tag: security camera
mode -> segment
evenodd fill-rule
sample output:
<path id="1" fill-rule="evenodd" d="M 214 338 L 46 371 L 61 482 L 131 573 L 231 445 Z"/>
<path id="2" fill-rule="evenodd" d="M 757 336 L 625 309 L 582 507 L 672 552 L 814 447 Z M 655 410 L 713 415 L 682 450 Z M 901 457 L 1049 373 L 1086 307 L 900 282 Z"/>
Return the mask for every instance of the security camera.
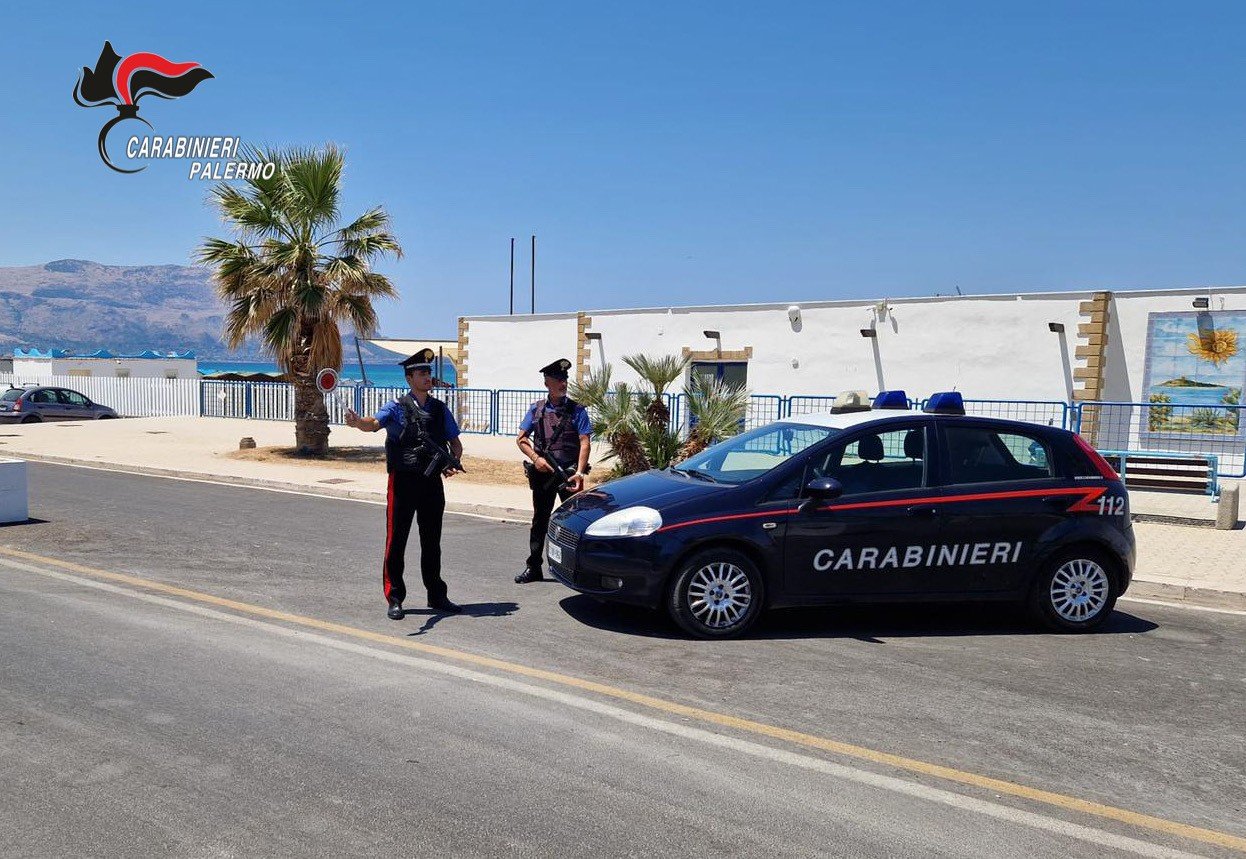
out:
<path id="1" fill-rule="evenodd" d="M 800 320 L 801 312 L 800 306 L 795 305 L 787 307 L 787 315 L 790 322 L 795 323 Z"/>

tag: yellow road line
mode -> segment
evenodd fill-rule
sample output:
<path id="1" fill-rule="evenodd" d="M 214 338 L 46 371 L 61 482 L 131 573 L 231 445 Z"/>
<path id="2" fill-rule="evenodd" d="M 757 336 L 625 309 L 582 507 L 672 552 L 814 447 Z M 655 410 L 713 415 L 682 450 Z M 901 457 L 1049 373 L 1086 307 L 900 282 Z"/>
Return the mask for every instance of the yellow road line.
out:
<path id="1" fill-rule="evenodd" d="M 588 680 L 507 661 L 273 609 L 121 573 L 112 572 L 0 546 L 0 555 L 51 566 L 95 578 L 229 609 L 245 614 L 433 655 L 455 661 L 540 680 L 623 701 L 649 709 L 831 753 L 962 784 L 1042 804 L 1246 853 L 1246 838 L 999 779 L 687 705 Z"/>

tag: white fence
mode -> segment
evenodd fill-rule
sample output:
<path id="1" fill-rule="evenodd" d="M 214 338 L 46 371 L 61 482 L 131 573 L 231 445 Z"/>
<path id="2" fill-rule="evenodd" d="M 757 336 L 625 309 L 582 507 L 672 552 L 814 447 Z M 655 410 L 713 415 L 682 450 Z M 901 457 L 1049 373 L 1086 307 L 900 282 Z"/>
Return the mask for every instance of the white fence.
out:
<path id="1" fill-rule="evenodd" d="M 201 412 L 201 381 L 197 379 L 172 379 L 70 376 L 44 376 L 15 380 L 12 373 L 0 374 L 0 384 L 30 383 L 67 388 L 80 392 L 93 401 L 111 407 L 123 416 L 198 416 Z"/>

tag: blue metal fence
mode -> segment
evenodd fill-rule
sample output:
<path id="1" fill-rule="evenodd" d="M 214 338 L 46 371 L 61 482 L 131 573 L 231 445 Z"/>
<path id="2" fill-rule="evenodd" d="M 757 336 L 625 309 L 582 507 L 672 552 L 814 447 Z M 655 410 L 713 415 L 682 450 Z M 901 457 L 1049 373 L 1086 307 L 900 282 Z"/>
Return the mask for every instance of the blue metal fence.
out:
<path id="1" fill-rule="evenodd" d="M 1246 406 L 1234 404 L 1195 405 L 1127 402 L 1083 402 L 1070 404 L 1062 401 L 965 399 L 966 413 L 1061 427 L 1081 433 L 1099 450 L 1214 457 L 1220 478 L 1246 478 Z M 439 389 L 434 394 L 448 403 L 464 433 L 513 435 L 529 405 L 547 394 L 543 389 L 463 389 Z M 294 388 L 286 383 L 203 380 L 200 392 L 200 414 L 204 416 L 269 420 L 292 420 L 294 415 Z M 750 396 L 742 428 L 750 429 L 776 421 L 829 410 L 836 397 L 811 395 L 784 396 L 757 394 Z M 348 406 L 363 415 L 375 413 L 382 405 L 402 395 L 406 389 L 398 387 L 349 386 L 324 396 L 331 423 L 342 423 Z M 686 433 L 690 418 L 686 394 L 665 395 L 673 430 Z M 911 407 L 922 409 L 927 400 L 913 400 Z"/>

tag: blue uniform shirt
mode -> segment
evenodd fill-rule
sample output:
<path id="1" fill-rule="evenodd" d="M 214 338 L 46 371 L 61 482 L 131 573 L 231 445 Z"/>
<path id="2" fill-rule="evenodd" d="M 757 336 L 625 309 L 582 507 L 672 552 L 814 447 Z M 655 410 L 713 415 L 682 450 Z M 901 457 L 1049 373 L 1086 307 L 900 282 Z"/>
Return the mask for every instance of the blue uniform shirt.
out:
<path id="1" fill-rule="evenodd" d="M 396 399 L 382 406 L 374 416 L 380 425 L 385 428 L 388 437 L 396 441 L 401 435 L 405 427 L 405 411 Z M 460 430 L 451 410 L 447 406 L 445 413 L 444 429 L 448 441 L 460 436 Z M 418 399 L 415 403 L 416 408 L 427 413 L 428 409 L 420 409 Z"/>
<path id="2" fill-rule="evenodd" d="M 573 424 L 578 434 L 582 436 L 591 435 L 591 422 L 587 411 L 583 405 L 577 404 L 573 417 Z M 529 407 L 520 423 L 520 430 L 531 433 L 533 426 L 533 409 Z M 548 397 L 543 404 L 542 411 L 553 410 L 556 408 L 550 405 Z"/>

